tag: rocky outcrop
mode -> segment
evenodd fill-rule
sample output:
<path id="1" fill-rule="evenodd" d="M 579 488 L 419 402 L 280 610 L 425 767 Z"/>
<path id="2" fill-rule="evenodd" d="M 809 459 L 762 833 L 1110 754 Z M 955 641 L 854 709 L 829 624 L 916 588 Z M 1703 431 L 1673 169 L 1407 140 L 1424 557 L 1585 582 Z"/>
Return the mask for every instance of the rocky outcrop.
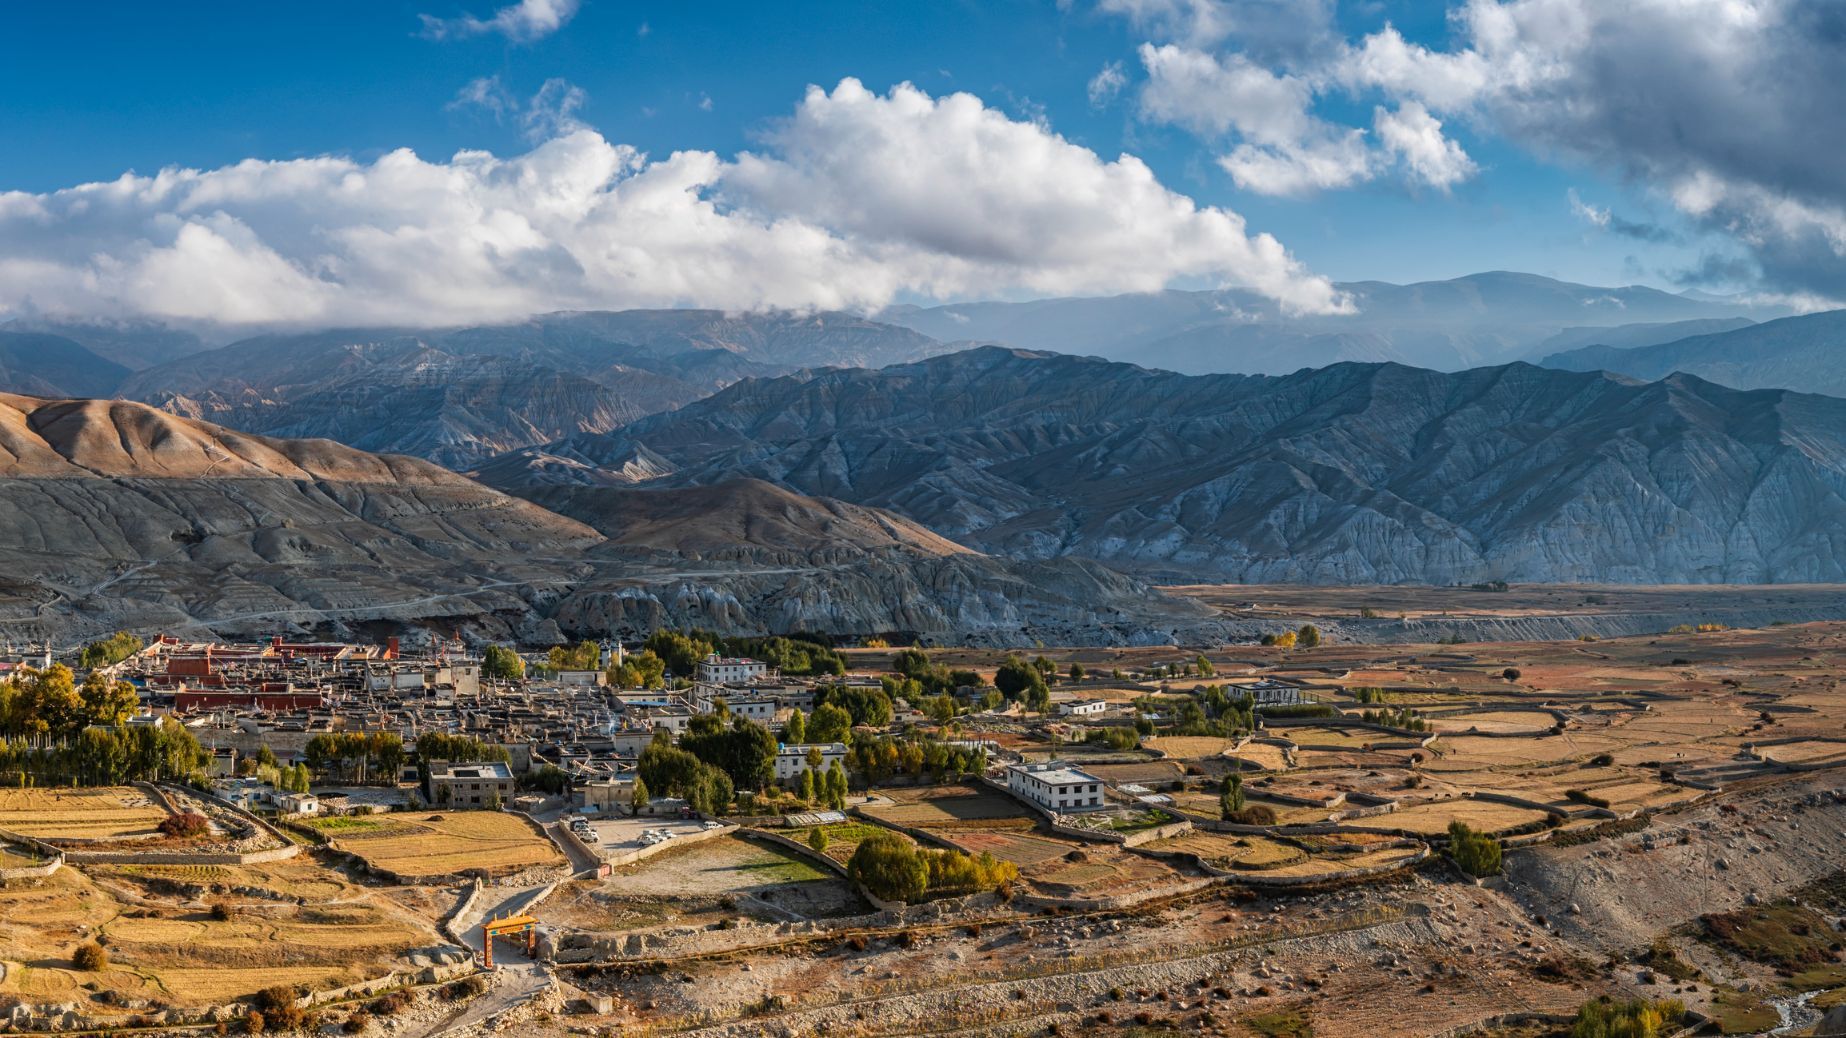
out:
<path id="1" fill-rule="evenodd" d="M 1777 391 L 1737 392 L 1682 375 L 1652 383 L 1517 364 L 1446 374 L 1394 365 L 1343 364 L 1281 377 L 1185 376 L 1085 358 L 986 348 L 877 371 L 836 371 L 741 383 L 694 405 L 639 421 L 613 435 L 576 437 L 493 461 L 481 470 L 536 482 L 615 483 L 637 469 L 650 484 L 695 485 L 745 476 L 895 512 L 980 551 L 1018 558 L 1088 557 L 1161 580 L 1338 583 L 1521 581 L 1668 583 L 1834 581 L 1846 577 L 1846 559 L 1835 550 L 1846 524 L 1846 401 Z"/>

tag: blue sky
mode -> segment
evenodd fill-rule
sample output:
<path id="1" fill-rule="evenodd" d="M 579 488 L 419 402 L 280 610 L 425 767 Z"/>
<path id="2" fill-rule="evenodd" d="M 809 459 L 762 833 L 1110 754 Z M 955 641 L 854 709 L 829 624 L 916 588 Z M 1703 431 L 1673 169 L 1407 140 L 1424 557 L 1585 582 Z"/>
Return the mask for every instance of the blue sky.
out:
<path id="1" fill-rule="evenodd" d="M 1448 184 L 1374 170 L 1332 189 L 1277 193 L 1243 186 L 1217 161 L 1258 129 L 1214 135 L 1189 129 L 1185 117 L 1151 118 L 1141 99 L 1149 74 L 1138 47 L 1166 43 L 1229 63 L 1251 54 L 1267 70 L 1302 70 L 1234 33 L 1221 39 L 1164 26 L 1144 8 L 1219 4 L 1235 14 L 1239 0 L 1122 0 L 1110 11 L 1088 0 L 909 3 L 657 3 L 585 0 L 558 29 L 527 40 L 492 31 L 431 34 L 423 19 L 491 18 L 495 0 L 431 0 L 415 3 L 261 4 L 242 3 L 23 5 L 11 11 L 0 46 L 0 190 L 47 196 L 71 186 L 174 167 L 211 171 L 243 161 L 341 156 L 363 166 L 403 147 L 436 164 L 467 148 L 510 158 L 531 151 L 541 138 L 518 115 L 549 80 L 580 93 L 565 121 L 660 160 L 683 149 L 730 159 L 745 151 L 769 150 L 811 83 L 829 91 L 850 76 L 878 96 L 907 81 L 933 97 L 966 91 L 1015 122 L 1037 124 L 1110 162 L 1124 152 L 1141 158 L 1169 191 L 1244 216 L 1251 231 L 1273 234 L 1306 271 L 1336 280 L 1444 278 L 1487 269 L 1520 269 L 1583 282 L 1686 287 L 1683 272 L 1699 263 L 1743 274 L 1703 284 L 1716 290 L 1747 289 L 1756 273 L 1710 207 L 1688 214 L 1683 192 L 1670 197 L 1660 163 L 1575 144 L 1568 133 L 1533 130 L 1528 97 L 1516 111 L 1503 92 L 1438 113 L 1445 138 L 1464 152 L 1471 171 Z M 1390 26 L 1430 61 L 1468 47 L 1463 27 L 1441 3 L 1341 4 L 1326 28 L 1349 48 Z M 1357 88 L 1317 87 L 1313 118 L 1376 138 L 1372 115 L 1423 95 L 1379 80 Z M 1209 264 L 1174 267 L 1169 284 L 1211 283 L 1223 273 Z M 458 95 L 478 80 L 491 80 L 500 108 L 457 102 Z M 1113 95 L 1093 100 L 1091 79 L 1114 63 L 1125 81 Z M 965 294 L 903 283 L 896 298 Z M 1025 278 L 1005 294 L 1038 295 L 1050 280 Z M 1303 23 L 1318 0 L 1302 0 Z"/>

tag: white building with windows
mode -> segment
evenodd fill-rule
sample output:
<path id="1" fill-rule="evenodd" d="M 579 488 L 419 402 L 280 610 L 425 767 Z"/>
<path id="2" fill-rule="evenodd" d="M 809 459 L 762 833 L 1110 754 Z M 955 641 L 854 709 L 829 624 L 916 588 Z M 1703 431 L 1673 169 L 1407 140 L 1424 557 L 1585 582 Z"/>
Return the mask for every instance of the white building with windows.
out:
<path id="1" fill-rule="evenodd" d="M 810 750 L 818 749 L 820 753 L 820 766 L 814 770 L 819 774 L 824 774 L 837 760 L 843 768 L 848 748 L 842 743 L 835 742 L 827 744 L 784 744 L 779 746 L 775 760 L 775 777 L 778 782 L 798 781 L 802 773 L 810 767 Z"/>
<path id="2" fill-rule="evenodd" d="M 1060 714 L 1064 716 L 1095 716 L 1106 712 L 1111 705 L 1105 700 L 1080 700 L 1061 704 L 1058 709 Z"/>
<path id="3" fill-rule="evenodd" d="M 1108 806 L 1103 790 L 1102 780 L 1072 765 L 1055 762 L 1009 765 L 1007 769 L 1007 786 L 1013 794 L 1054 813 L 1068 813 L 1102 809 Z"/>
<path id="4" fill-rule="evenodd" d="M 702 685 L 717 685 L 758 682 L 768 675 L 770 668 L 761 661 L 744 657 L 728 658 L 712 653 L 697 664 L 695 683 Z"/>

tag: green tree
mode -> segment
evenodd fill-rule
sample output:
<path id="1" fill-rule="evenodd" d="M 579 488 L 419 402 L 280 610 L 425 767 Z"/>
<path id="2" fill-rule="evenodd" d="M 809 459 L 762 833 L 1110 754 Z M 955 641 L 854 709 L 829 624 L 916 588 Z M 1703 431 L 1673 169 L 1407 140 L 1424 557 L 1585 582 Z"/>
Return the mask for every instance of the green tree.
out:
<path id="1" fill-rule="evenodd" d="M 634 653 L 627 654 L 622 663 L 611 669 L 610 680 L 620 688 L 659 688 L 665 685 L 665 662 L 651 650 L 644 649 Z"/>
<path id="2" fill-rule="evenodd" d="M 697 663 L 716 650 L 710 639 L 662 629 L 652 633 L 643 645 L 644 649 L 653 652 L 676 677 L 689 678 L 695 673 Z"/>
<path id="3" fill-rule="evenodd" d="M 810 833 L 807 843 L 810 848 L 817 853 L 824 854 L 829 844 L 829 839 L 826 829 L 821 826 L 816 826 Z"/>
<path id="4" fill-rule="evenodd" d="M 1243 779 L 1240 774 L 1234 773 L 1228 777 L 1220 799 L 1221 818 L 1228 821 L 1241 814 L 1245 806 L 1245 796 L 1243 788 Z"/>
<path id="5" fill-rule="evenodd" d="M 1069 667 L 1069 677 L 1074 682 L 1084 680 L 1087 675 L 1085 667 L 1079 662 L 1072 662 Z"/>
<path id="6" fill-rule="evenodd" d="M 145 648 L 145 643 L 140 637 L 125 631 L 118 631 L 109 637 L 86 645 L 79 656 L 79 666 L 85 670 L 110 666 L 126 659 Z"/>
<path id="7" fill-rule="evenodd" d="M 799 796 L 804 802 L 813 803 L 817 798 L 815 771 L 811 768 L 805 768 L 802 773 L 799 783 Z"/>
<path id="8" fill-rule="evenodd" d="M 854 718 L 845 708 L 829 703 L 824 703 L 816 707 L 806 726 L 807 741 L 813 743 L 849 742 Z"/>
<path id="9" fill-rule="evenodd" d="M 650 801 L 650 796 L 647 784 L 643 778 L 637 776 L 633 783 L 630 801 L 632 814 L 641 815 Z"/>
<path id="10" fill-rule="evenodd" d="M 82 724 L 113 727 L 124 723 L 133 713 L 138 705 L 138 696 L 135 687 L 127 682 L 109 680 L 101 671 L 93 670 L 87 675 L 79 694 Z"/>
<path id="11" fill-rule="evenodd" d="M 1296 643 L 1303 648 L 1314 648 L 1320 646 L 1322 639 L 1322 633 L 1316 625 L 1310 623 L 1302 626 L 1296 633 Z"/>
<path id="12" fill-rule="evenodd" d="M 1029 702 L 1043 695 L 1049 696 L 1043 673 L 1017 656 L 1009 656 L 995 672 L 994 686 L 1009 700 L 1025 700 Z"/>
<path id="13" fill-rule="evenodd" d="M 601 647 L 593 641 L 585 640 L 572 647 L 554 646 L 549 650 L 547 658 L 547 668 L 553 671 L 573 670 L 578 671 L 598 669 L 601 659 Z"/>
<path id="14" fill-rule="evenodd" d="M 1465 823 L 1458 819 L 1451 822 L 1448 831 L 1449 840 L 1447 852 L 1461 870 L 1467 874 L 1478 878 L 1496 875 L 1501 871 L 1503 851 L 1500 842 L 1487 834 L 1477 832 Z"/>
<path id="15" fill-rule="evenodd" d="M 1205 655 L 1201 653 L 1196 657 L 1195 664 L 1197 671 L 1200 676 L 1209 678 L 1215 675 L 1215 669 L 1210 661 Z"/>
<path id="16" fill-rule="evenodd" d="M 791 744 L 802 744 L 806 742 L 807 732 L 806 717 L 800 709 L 794 709 L 784 726 L 784 733 L 785 741 Z"/>
<path id="17" fill-rule="evenodd" d="M 908 902 L 920 900 L 928 888 L 929 876 L 928 866 L 911 843 L 894 833 L 876 833 L 859 843 L 848 862 L 847 870 L 850 878 L 861 884 L 874 895 L 885 900 Z"/>
<path id="18" fill-rule="evenodd" d="M 511 648 L 499 645 L 488 645 L 483 653 L 482 676 L 492 681 L 513 682 L 523 680 L 525 673 L 525 665 L 523 659 Z"/>

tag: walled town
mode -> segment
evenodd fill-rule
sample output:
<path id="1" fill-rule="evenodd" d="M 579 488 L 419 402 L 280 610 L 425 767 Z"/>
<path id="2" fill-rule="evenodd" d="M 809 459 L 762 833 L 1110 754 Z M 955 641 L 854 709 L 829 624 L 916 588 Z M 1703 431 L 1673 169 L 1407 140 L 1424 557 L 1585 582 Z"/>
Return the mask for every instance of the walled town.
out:
<path id="1" fill-rule="evenodd" d="M 658 633 L 640 645 L 585 643 L 526 654 L 507 647 L 271 641 L 228 644 L 118 634 L 66 659 L 27 650 L 0 663 L 0 1029 L 21 1033 L 104 1031 L 430 1035 L 485 1033 L 756 1035 L 1063 1034 L 1383 1035 L 1437 1030 L 1505 1036 L 1562 1033 L 1598 1006 L 1673 1006 L 1712 1034 L 1800 1033 L 1844 1002 L 1846 625 L 1824 623 L 1579 641 L 1376 646 L 1335 644 L 1310 623 L 1246 646 L 996 651 Z"/>

